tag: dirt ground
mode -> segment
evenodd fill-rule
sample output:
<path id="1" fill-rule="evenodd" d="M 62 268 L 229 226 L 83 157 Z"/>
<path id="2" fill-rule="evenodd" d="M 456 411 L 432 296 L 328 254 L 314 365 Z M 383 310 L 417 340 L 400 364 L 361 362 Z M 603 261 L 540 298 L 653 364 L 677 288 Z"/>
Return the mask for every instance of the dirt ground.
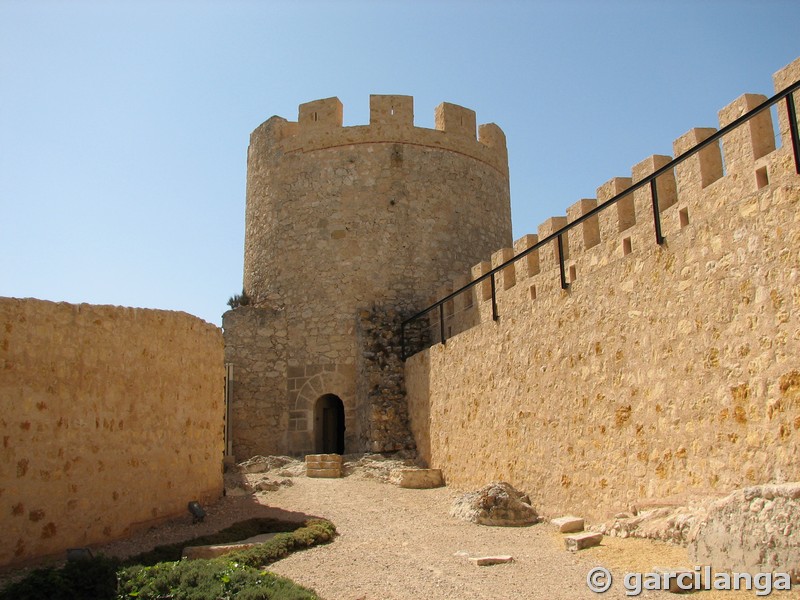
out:
<path id="1" fill-rule="evenodd" d="M 204 524 L 192 525 L 188 516 L 95 550 L 106 554 L 128 556 L 155 546 L 211 532 L 255 515 L 295 520 L 321 516 L 334 522 L 339 533 L 334 542 L 292 555 L 270 566 L 270 570 L 316 590 L 324 600 L 512 599 L 559 600 L 628 598 L 622 579 L 626 572 L 649 572 L 655 567 L 692 567 L 684 548 L 645 540 L 606 537 L 600 546 L 574 553 L 566 552 L 562 537 L 546 523 L 521 528 L 487 527 L 460 521 L 448 515 L 449 507 L 460 492 L 446 487 L 428 490 L 402 489 L 386 481 L 389 470 L 348 469 L 349 476 L 339 479 L 311 479 L 301 475 L 302 469 L 289 467 L 278 473 L 247 475 L 251 484 L 266 477 L 293 482 L 274 491 L 225 498 L 208 508 Z M 586 578 L 592 567 L 606 566 L 615 578 L 611 589 L 601 595 L 587 589 Z M 757 597 L 756 590 L 736 592 L 704 591 L 690 596 L 702 600 L 734 600 Z M 491 555 L 512 555 L 513 563 L 482 567 L 475 566 L 468 558 Z M 673 598 L 666 592 L 642 591 L 638 598 Z M 772 598 L 798 598 L 796 592 L 773 592 Z"/>

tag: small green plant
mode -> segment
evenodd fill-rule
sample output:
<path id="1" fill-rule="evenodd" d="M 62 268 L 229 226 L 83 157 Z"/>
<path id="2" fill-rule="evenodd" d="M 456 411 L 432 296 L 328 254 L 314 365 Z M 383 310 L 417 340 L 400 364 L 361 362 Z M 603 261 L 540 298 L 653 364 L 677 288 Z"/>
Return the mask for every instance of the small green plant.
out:
<path id="1" fill-rule="evenodd" d="M 236 294 L 228 299 L 227 305 L 232 309 L 235 309 L 241 306 L 246 306 L 250 304 L 250 299 L 243 287 L 241 294 Z"/>

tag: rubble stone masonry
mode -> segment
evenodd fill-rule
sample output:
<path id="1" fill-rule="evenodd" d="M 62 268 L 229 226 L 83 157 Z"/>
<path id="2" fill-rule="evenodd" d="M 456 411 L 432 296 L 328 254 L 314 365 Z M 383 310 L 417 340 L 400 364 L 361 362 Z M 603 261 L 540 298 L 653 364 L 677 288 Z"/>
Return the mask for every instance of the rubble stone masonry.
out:
<path id="1" fill-rule="evenodd" d="M 224 374 L 221 330 L 185 313 L 108 306 L 76 305 L 29 299 L 0 298 L 0 524 L 3 542 L 0 546 L 0 565 L 23 562 L 28 559 L 125 536 L 135 529 L 186 512 L 187 501 L 216 499 L 222 493 Z"/>

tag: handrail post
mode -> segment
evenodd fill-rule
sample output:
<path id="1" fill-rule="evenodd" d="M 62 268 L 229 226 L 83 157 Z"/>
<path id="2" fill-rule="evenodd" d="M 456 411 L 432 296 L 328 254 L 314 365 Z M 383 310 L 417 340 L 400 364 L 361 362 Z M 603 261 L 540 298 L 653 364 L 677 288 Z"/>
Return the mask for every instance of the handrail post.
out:
<path id="1" fill-rule="evenodd" d="M 559 257 L 560 277 L 561 288 L 565 290 L 569 288 L 566 278 L 565 265 L 564 260 L 563 235 L 559 234 L 557 238 L 557 244 Z"/>
<path id="2" fill-rule="evenodd" d="M 440 331 L 440 340 L 443 345 L 446 343 L 445 331 L 444 314 L 444 304 L 443 302 L 439 304 Z"/>
<path id="3" fill-rule="evenodd" d="M 656 235 L 656 241 L 658 245 L 663 245 L 664 239 L 662 232 L 660 216 L 660 212 L 658 204 L 658 200 L 656 183 L 656 179 L 654 177 L 650 182 L 652 203 L 653 209 L 655 233 Z"/>
<path id="4" fill-rule="evenodd" d="M 795 166 L 797 174 L 800 174 L 800 134 L 798 133 L 797 116 L 793 97 L 793 93 L 786 96 L 786 102 L 789 121 Z"/>
<path id="5" fill-rule="evenodd" d="M 499 318 L 496 299 L 496 287 L 494 273 L 490 277 L 490 282 L 492 306 L 492 315 L 493 321 L 497 321 Z"/>

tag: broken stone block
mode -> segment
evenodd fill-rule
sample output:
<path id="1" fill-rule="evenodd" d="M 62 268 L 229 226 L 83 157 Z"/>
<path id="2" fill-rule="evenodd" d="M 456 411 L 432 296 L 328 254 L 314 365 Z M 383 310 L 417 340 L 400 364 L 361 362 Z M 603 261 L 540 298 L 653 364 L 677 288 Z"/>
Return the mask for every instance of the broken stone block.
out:
<path id="1" fill-rule="evenodd" d="M 589 532 L 583 532 L 564 538 L 566 549 L 573 552 L 598 545 L 601 543 L 603 536 L 601 533 Z"/>
<path id="2" fill-rule="evenodd" d="M 551 520 L 551 524 L 555 526 L 560 533 L 569 533 L 580 532 L 584 530 L 584 519 L 572 516 L 564 516 Z"/>
<path id="3" fill-rule="evenodd" d="M 499 556 L 471 557 L 468 559 L 477 566 L 485 566 L 498 564 L 509 563 L 513 561 L 513 557 L 509 555 L 501 555 Z"/>
<path id="4" fill-rule="evenodd" d="M 399 469 L 397 472 L 398 484 L 400 488 L 423 489 L 429 489 L 443 486 L 444 484 L 441 469 Z"/>

